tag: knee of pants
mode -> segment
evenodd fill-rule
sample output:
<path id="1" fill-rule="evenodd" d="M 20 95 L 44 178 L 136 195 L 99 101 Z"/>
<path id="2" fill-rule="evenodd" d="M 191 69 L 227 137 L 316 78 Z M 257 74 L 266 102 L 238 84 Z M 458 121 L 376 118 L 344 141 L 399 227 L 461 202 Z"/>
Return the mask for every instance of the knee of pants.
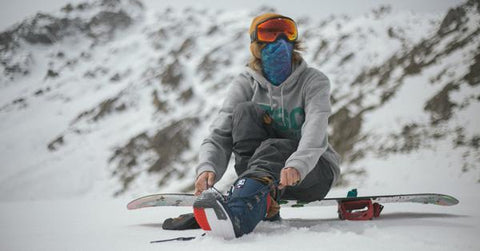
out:
<path id="1" fill-rule="evenodd" d="M 271 138 L 264 140 L 256 150 L 249 162 L 249 169 L 253 166 L 264 166 L 264 168 L 271 168 L 276 170 L 271 170 L 277 172 L 284 166 L 285 162 L 288 158 L 296 149 L 298 143 L 296 141 L 288 139 Z"/>
<path id="2" fill-rule="evenodd" d="M 296 140 L 281 138 L 268 138 L 262 142 L 260 146 L 257 150 L 260 149 L 267 149 L 271 148 L 276 149 L 283 152 L 284 151 L 294 153 L 292 152 L 296 150 L 298 143 Z"/>

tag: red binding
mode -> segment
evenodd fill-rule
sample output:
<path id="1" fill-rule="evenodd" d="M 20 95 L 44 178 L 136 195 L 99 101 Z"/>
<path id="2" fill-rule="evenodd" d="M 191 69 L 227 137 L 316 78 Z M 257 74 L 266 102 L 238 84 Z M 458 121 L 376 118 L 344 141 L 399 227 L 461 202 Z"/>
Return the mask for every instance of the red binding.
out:
<path id="1" fill-rule="evenodd" d="M 375 217 L 379 217 L 382 210 L 383 210 L 383 206 L 378 203 L 373 203 L 371 199 L 367 199 L 363 200 L 354 200 L 338 201 L 338 215 L 341 220 L 370 220 Z"/>

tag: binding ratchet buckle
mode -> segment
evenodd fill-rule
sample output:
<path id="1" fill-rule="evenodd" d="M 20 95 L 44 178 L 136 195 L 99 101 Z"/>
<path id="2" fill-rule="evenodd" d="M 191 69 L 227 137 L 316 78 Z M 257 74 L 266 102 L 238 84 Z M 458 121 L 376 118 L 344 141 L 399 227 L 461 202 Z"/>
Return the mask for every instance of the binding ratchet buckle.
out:
<path id="1" fill-rule="evenodd" d="M 375 203 L 370 199 L 366 199 L 364 200 L 346 200 L 338 202 L 338 215 L 341 220 L 370 220 L 375 217 L 379 217 L 383 207 L 380 203 Z"/>

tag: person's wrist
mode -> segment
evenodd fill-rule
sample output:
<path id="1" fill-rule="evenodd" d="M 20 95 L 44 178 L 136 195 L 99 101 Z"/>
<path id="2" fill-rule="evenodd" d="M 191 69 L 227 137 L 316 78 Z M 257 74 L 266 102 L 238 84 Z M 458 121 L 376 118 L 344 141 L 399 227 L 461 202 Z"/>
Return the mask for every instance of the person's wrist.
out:
<path id="1" fill-rule="evenodd" d="M 197 168 L 196 173 L 197 171 L 196 179 L 198 179 L 198 178 L 202 173 L 207 172 L 211 172 L 215 174 L 216 174 L 214 167 L 209 163 L 204 163 L 200 165 Z"/>

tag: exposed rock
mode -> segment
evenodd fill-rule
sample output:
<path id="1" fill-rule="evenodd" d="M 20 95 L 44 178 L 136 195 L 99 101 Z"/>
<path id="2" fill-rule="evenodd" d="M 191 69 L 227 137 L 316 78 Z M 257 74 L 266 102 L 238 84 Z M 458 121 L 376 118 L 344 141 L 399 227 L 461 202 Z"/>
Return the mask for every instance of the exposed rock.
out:
<path id="1" fill-rule="evenodd" d="M 363 168 L 357 168 L 355 169 L 348 169 L 344 170 L 343 168 L 341 175 L 337 181 L 336 186 L 343 187 L 348 187 L 350 184 L 349 180 L 344 177 L 364 177 L 367 173 L 367 171 Z"/>
<path id="2" fill-rule="evenodd" d="M 118 12 L 103 11 L 93 17 L 87 25 L 88 29 L 88 35 L 93 38 L 97 39 L 101 38 L 106 39 L 110 39 L 113 34 L 116 30 L 121 28 L 125 28 L 131 25 L 133 21 L 131 17 L 125 12 L 122 10 Z"/>
<path id="3" fill-rule="evenodd" d="M 438 31 L 437 34 L 441 36 L 444 36 L 456 30 L 466 21 L 465 16 L 466 13 L 464 8 L 462 7 L 456 7 L 458 8 L 453 8 L 449 10 L 449 11 L 442 22 Z"/>
<path id="4" fill-rule="evenodd" d="M 40 89 L 34 92 L 35 97 L 36 96 L 40 96 L 45 92 L 41 89 Z"/>
<path id="5" fill-rule="evenodd" d="M 223 66 L 227 66 L 231 64 L 231 61 L 227 58 L 220 58 L 216 56 L 212 55 L 216 52 L 219 51 L 219 48 L 215 48 L 204 56 L 202 61 L 198 66 L 197 68 L 197 72 L 203 75 L 203 77 L 202 81 L 210 80 L 215 74 L 219 67 L 219 65 Z"/>
<path id="6" fill-rule="evenodd" d="M 51 151 L 55 151 L 64 144 L 64 140 L 63 135 L 58 137 L 48 144 L 47 148 Z"/>
<path id="7" fill-rule="evenodd" d="M 16 104 L 25 103 L 26 102 L 25 98 L 19 98 L 15 99 L 12 103 L 12 104 Z"/>
<path id="8" fill-rule="evenodd" d="M 47 14 L 39 13 L 36 16 L 23 22 L 14 28 L 1 34 L 0 35 L 0 48 L 10 49 L 18 44 L 18 39 L 21 39 L 29 43 L 36 44 L 51 44 L 61 39 L 66 36 L 72 35 L 79 31 L 87 31 L 87 25 L 78 18 L 71 19 L 67 18 L 58 18 Z"/>
<path id="9" fill-rule="evenodd" d="M 472 86 L 474 86 L 480 84 L 480 46 L 478 49 L 478 53 L 474 58 L 474 62 L 469 68 L 469 72 L 464 76 L 464 80 L 465 80 Z"/>
<path id="10" fill-rule="evenodd" d="M 480 147 L 480 136 L 478 135 L 474 136 L 473 136 L 470 142 L 470 147 L 471 145 L 474 149 L 478 150 Z"/>
<path id="11" fill-rule="evenodd" d="M 28 105 L 27 101 L 25 97 L 19 97 L 15 99 L 11 102 L 11 104 L 13 107 L 17 107 L 18 109 L 22 109 L 28 107 Z M 5 106 L 0 108 L 3 109 L 6 107 L 11 106 L 9 105 Z"/>
<path id="12" fill-rule="evenodd" d="M 187 118 L 173 123 L 169 126 L 159 131 L 151 138 L 150 145 L 153 150 L 158 154 L 159 158 L 148 170 L 150 172 L 155 172 L 169 166 L 172 161 L 179 158 L 180 154 L 182 153 L 190 147 L 190 143 L 189 138 L 193 128 L 200 121 L 196 118 Z"/>
<path id="13" fill-rule="evenodd" d="M 136 170 L 138 164 L 137 157 L 143 153 L 147 152 L 150 146 L 150 140 L 146 133 L 142 133 L 132 138 L 125 146 L 116 149 L 113 155 L 110 159 L 110 162 L 114 160 L 118 161 L 115 169 L 112 173 L 113 176 L 118 176 L 123 187 L 114 194 L 117 196 L 124 192 L 128 189 L 130 183 L 133 181 L 140 170 Z"/>
<path id="14" fill-rule="evenodd" d="M 402 139 L 403 143 L 399 149 L 400 152 L 404 152 L 407 153 L 420 148 L 422 140 L 422 133 L 418 125 L 414 123 L 415 124 L 409 124 L 404 126 L 400 135 Z"/>
<path id="15" fill-rule="evenodd" d="M 130 26 L 133 22 L 133 18 L 122 8 L 128 8 L 130 14 L 134 13 L 136 8 L 143 8 L 141 3 L 137 1 L 129 1 L 126 5 L 121 1 L 101 1 L 99 5 L 104 6 L 96 15 L 89 14 L 86 18 L 82 17 L 82 13 L 70 14 L 74 12 L 81 12 L 87 9 L 93 8 L 96 3 L 81 4 L 74 8 L 70 3 L 63 8 L 64 15 L 57 16 L 41 13 L 36 14 L 33 18 L 30 18 L 4 32 L 0 33 L 0 62 L 4 69 L 4 74 L 12 79 L 20 74 L 25 75 L 29 73 L 30 64 L 26 62 L 20 62 L 18 55 L 14 58 L 12 54 L 18 53 L 17 50 L 22 42 L 33 44 L 51 45 L 62 40 L 66 37 L 72 37 L 82 35 L 92 38 L 95 43 L 110 40 L 116 31 Z"/>
<path id="16" fill-rule="evenodd" d="M 458 89 L 458 85 L 451 83 L 443 88 L 440 92 L 429 100 L 424 108 L 427 111 L 431 112 L 431 123 L 436 124 L 441 121 L 449 120 L 453 113 L 452 110 L 456 105 L 455 103 L 451 102 L 449 97 L 450 91 Z"/>
<path id="17" fill-rule="evenodd" d="M 345 63 L 353 58 L 355 54 L 353 53 L 349 53 L 349 54 L 343 57 L 340 61 L 338 65 L 341 66 Z"/>
<path id="18" fill-rule="evenodd" d="M 157 90 L 154 90 L 152 93 L 153 104 L 157 111 L 164 112 L 166 112 L 168 107 L 168 102 L 160 100 L 160 98 L 158 96 Z"/>
<path id="19" fill-rule="evenodd" d="M 191 37 L 188 38 L 184 40 L 184 41 L 178 50 L 174 52 L 174 55 L 178 57 L 180 55 L 186 54 L 189 51 L 194 48 L 195 43 L 195 39 Z M 189 56 L 187 55 L 186 55 L 187 57 Z"/>
<path id="20" fill-rule="evenodd" d="M 170 39 L 170 37 L 168 33 L 168 29 L 164 27 L 162 27 L 157 30 L 153 32 L 150 32 L 148 35 L 149 40 L 150 40 L 153 47 L 158 50 L 162 49 L 164 46 L 163 44 Z"/>
<path id="21" fill-rule="evenodd" d="M 98 108 L 96 114 L 92 117 L 93 121 L 96 121 L 102 118 L 106 115 L 114 111 L 121 111 L 125 110 L 126 106 L 123 104 L 118 104 L 119 99 L 117 98 L 119 97 L 114 97 L 116 98 L 106 100 L 101 103 Z"/>
<path id="22" fill-rule="evenodd" d="M 91 121 L 95 122 L 114 112 L 121 112 L 127 109 L 127 107 L 124 103 L 120 103 L 119 101 L 119 97 L 115 97 L 106 100 L 102 102 L 95 108 L 80 113 L 72 123 L 72 124 L 77 122 L 82 119 L 88 119 Z"/>
<path id="23" fill-rule="evenodd" d="M 207 36 L 211 36 L 218 32 L 219 30 L 218 26 L 217 25 L 213 25 L 213 27 L 212 25 L 207 33 Z"/>
<path id="24" fill-rule="evenodd" d="M 193 89 L 191 88 L 186 89 L 188 90 L 183 91 L 180 95 L 179 99 L 184 103 L 188 102 L 194 95 Z"/>
<path id="25" fill-rule="evenodd" d="M 382 17 L 391 13 L 391 6 L 387 5 L 383 5 L 377 8 L 378 9 L 373 9 L 372 12 L 375 18 L 378 19 L 382 18 Z"/>
<path id="26" fill-rule="evenodd" d="M 95 78 L 99 76 L 102 76 L 108 73 L 109 71 L 109 69 L 101 66 L 98 66 L 93 69 L 87 70 L 84 74 L 83 76 L 87 78 Z"/>
<path id="27" fill-rule="evenodd" d="M 139 172 L 143 170 L 138 160 L 144 153 L 153 152 L 158 157 L 152 164 L 147 167 L 146 171 L 155 173 L 162 172 L 165 174 L 160 182 L 165 182 L 174 170 L 170 165 L 174 161 L 178 161 L 182 153 L 190 148 L 190 136 L 194 127 L 200 121 L 196 118 L 186 118 L 175 122 L 168 126 L 160 130 L 151 137 L 146 133 L 142 133 L 134 137 L 125 145 L 116 149 L 109 161 L 117 161 L 117 167 L 112 174 L 119 177 L 123 185 L 116 195 L 120 194 L 127 190 L 130 183 L 135 179 Z"/>
<path id="28" fill-rule="evenodd" d="M 4 68 L 3 75 L 7 77 L 7 76 L 12 80 L 17 76 L 25 76 L 29 74 L 30 72 L 30 67 L 33 63 L 33 59 L 29 53 L 25 56 L 19 55 L 15 55 L 15 57 L 12 53 L 12 55 L 4 55 L 4 57 L 3 58 L 0 54 L 0 65 Z"/>
<path id="29" fill-rule="evenodd" d="M 54 78 L 59 76 L 58 72 L 56 72 L 51 69 L 50 69 L 47 71 L 46 78 Z"/>
<path id="30" fill-rule="evenodd" d="M 161 75 L 161 80 L 162 84 L 169 87 L 176 90 L 183 78 L 183 73 L 182 66 L 177 59 L 175 61 L 167 66 L 165 70 Z"/>
<path id="31" fill-rule="evenodd" d="M 362 123 L 362 114 L 353 115 L 346 107 L 343 107 L 340 109 L 330 117 L 329 122 L 330 126 L 334 129 L 334 133 L 329 136 L 329 140 L 332 145 L 335 149 L 340 155 L 345 157 L 351 154 L 351 151 L 359 139 L 359 135 Z"/>
<path id="32" fill-rule="evenodd" d="M 68 3 L 68 4 L 61 8 L 61 12 L 62 11 L 66 13 L 69 13 L 73 11 L 74 9 L 73 5 L 70 3 Z"/>
<path id="33" fill-rule="evenodd" d="M 121 77 L 119 73 L 115 73 L 110 79 L 110 81 L 115 82 L 117 82 L 121 80 Z"/>

